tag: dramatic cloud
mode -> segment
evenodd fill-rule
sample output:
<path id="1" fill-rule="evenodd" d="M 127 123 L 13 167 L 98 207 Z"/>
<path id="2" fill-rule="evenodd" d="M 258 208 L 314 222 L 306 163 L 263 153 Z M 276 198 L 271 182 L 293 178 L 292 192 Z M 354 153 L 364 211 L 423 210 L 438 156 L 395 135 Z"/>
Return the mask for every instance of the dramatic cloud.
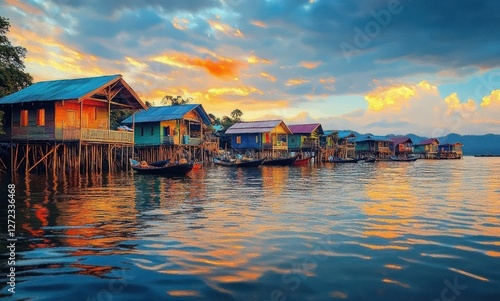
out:
<path id="1" fill-rule="evenodd" d="M 393 0 L 333 1 L 293 0 L 282 1 L 162 0 L 112 0 L 106 1 L 84 0 L 0 0 L 0 15 L 9 18 L 12 26 L 9 37 L 13 43 L 27 48 L 26 67 L 36 81 L 120 73 L 142 98 L 157 103 L 165 94 L 182 95 L 203 103 L 206 109 L 218 116 L 228 115 L 235 108 L 242 110 L 246 119 L 261 119 L 267 116 L 325 123 L 324 128 L 347 128 L 379 134 L 413 132 L 429 135 L 438 132 L 454 131 L 471 133 L 500 132 L 498 124 L 499 104 L 500 54 L 500 2 L 491 0 L 478 1 L 456 0 Z"/>

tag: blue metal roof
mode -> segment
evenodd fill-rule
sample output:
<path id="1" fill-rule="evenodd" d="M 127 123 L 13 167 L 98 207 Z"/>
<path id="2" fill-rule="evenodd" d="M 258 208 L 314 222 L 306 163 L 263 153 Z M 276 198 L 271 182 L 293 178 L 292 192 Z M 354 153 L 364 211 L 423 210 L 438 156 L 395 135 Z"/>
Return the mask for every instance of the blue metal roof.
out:
<path id="1" fill-rule="evenodd" d="M 384 136 L 365 135 L 363 135 L 361 136 L 351 140 L 357 142 L 370 141 L 374 141 L 387 142 L 391 142 L 393 141 Z"/>
<path id="2" fill-rule="evenodd" d="M 124 124 L 132 124 L 133 119 L 135 123 L 158 122 L 172 120 L 181 119 L 188 113 L 194 109 L 200 116 L 205 124 L 211 124 L 210 118 L 204 109 L 201 104 L 188 104 L 186 105 L 165 106 L 151 107 L 146 110 L 136 113 L 134 117 L 130 116 L 121 122 Z"/>
<path id="3" fill-rule="evenodd" d="M 281 120 L 267 120 L 265 121 L 258 121 L 244 122 L 236 123 L 226 130 L 225 134 L 244 134 L 263 133 L 270 132 L 282 123 L 283 123 L 285 130 L 288 134 L 292 134 L 292 133 L 286 124 Z"/>
<path id="4" fill-rule="evenodd" d="M 69 100 L 80 99 L 103 87 L 104 86 L 120 79 L 121 75 L 112 75 L 96 77 L 73 79 L 58 80 L 39 82 L 12 94 L 0 98 L 0 104 L 12 104 L 39 101 L 46 101 Z"/>

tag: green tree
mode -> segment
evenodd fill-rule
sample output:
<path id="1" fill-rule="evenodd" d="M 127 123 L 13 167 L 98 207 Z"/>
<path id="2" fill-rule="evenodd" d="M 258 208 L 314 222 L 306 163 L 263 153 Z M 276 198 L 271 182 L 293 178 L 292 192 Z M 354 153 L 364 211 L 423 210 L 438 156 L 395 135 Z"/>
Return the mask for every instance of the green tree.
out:
<path id="1" fill-rule="evenodd" d="M 18 46 L 13 46 L 6 35 L 11 27 L 8 19 L 0 16 L 0 97 L 16 92 L 32 84 L 33 79 L 29 73 L 24 72 L 25 66 L 23 61 L 27 52 L 25 48 Z M 3 112 L 0 111 L 0 132 L 3 132 Z"/>
<path id="2" fill-rule="evenodd" d="M 236 109 L 231 112 L 231 117 L 234 125 L 234 123 L 242 122 L 241 121 L 241 117 L 243 114 L 241 110 L 237 109 Z"/>
<path id="3" fill-rule="evenodd" d="M 185 99 L 180 96 L 174 97 L 171 95 L 165 95 L 162 100 L 161 103 L 167 105 L 168 105 L 169 101 L 172 106 L 177 105 L 184 105 L 190 103 L 192 100 L 191 96 Z"/>

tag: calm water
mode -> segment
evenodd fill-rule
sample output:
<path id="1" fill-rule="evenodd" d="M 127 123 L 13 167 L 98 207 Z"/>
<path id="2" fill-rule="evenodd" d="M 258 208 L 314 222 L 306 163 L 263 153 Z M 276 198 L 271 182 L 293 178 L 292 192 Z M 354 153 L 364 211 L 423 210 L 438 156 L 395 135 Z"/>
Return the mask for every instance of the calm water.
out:
<path id="1" fill-rule="evenodd" d="M 6 269 L 2 268 L 3 287 L 0 299 L 21 300 L 342 300 L 500 300 L 500 158 L 466 158 L 462 160 L 401 162 L 387 162 L 297 167 L 262 167 L 251 169 L 233 169 L 225 167 L 210 167 L 182 178 L 167 178 L 127 174 L 90 178 L 69 177 L 56 179 L 33 175 L 17 180 L 17 250 L 16 291 L 14 297 L 6 290 Z M 2 199 L 6 199 L 6 188 L 11 179 L 4 177 L 0 182 Z M 2 254 L 6 255 L 6 230 L 2 230 Z M 1 223 L 6 224 L 6 208 L 1 208 Z"/>

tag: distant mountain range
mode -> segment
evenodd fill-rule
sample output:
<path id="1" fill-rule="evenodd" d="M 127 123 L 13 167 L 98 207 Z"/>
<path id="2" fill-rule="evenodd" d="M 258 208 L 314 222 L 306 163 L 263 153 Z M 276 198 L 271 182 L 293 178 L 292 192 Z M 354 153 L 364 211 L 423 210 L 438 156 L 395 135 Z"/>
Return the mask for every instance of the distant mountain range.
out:
<path id="1" fill-rule="evenodd" d="M 500 135 L 496 134 L 476 135 L 463 135 L 452 133 L 442 137 L 436 137 L 442 143 L 452 143 L 459 142 L 464 144 L 463 149 L 464 155 L 478 155 L 491 154 L 500 155 Z M 428 137 L 419 136 L 414 134 L 398 135 L 391 135 L 393 134 L 385 136 L 388 138 L 396 136 L 403 136 L 411 138 L 414 144 L 416 144 L 423 140 L 430 138 Z M 352 131 L 358 135 L 364 135 L 354 131 Z"/>

